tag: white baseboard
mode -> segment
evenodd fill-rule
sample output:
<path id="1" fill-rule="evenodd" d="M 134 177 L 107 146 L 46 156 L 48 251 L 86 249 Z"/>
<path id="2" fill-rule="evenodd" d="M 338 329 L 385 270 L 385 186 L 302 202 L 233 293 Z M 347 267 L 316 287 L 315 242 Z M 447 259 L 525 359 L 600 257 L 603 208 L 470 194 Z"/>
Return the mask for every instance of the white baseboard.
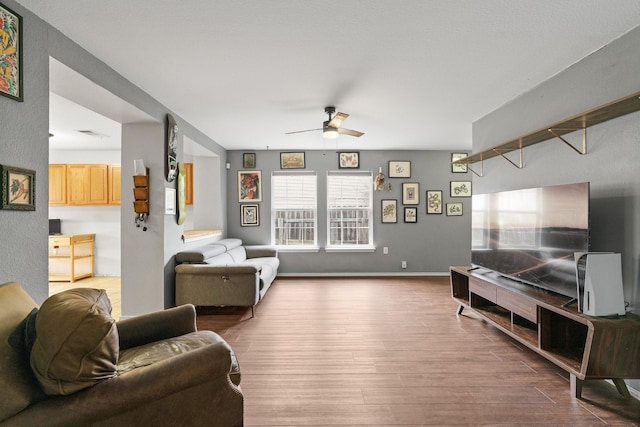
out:
<path id="1" fill-rule="evenodd" d="M 450 272 L 375 272 L 368 272 L 332 273 L 282 273 L 278 272 L 278 277 L 418 277 L 449 276 Z"/>

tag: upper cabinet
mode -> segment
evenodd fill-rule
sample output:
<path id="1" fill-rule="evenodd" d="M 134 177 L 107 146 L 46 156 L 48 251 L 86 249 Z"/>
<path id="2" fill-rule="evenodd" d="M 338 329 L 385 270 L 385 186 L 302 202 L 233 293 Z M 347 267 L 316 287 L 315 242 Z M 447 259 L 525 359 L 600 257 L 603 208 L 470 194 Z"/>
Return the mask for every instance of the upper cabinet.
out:
<path id="1" fill-rule="evenodd" d="M 120 165 L 94 164 L 57 164 L 49 167 L 49 204 L 53 206 L 70 205 L 120 205 Z"/>

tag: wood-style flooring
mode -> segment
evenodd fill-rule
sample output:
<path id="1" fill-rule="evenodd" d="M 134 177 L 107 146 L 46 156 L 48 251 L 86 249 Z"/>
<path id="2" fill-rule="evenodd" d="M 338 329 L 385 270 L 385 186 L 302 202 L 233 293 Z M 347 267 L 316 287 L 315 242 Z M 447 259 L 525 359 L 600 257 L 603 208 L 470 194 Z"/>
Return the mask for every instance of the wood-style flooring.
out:
<path id="1" fill-rule="evenodd" d="M 121 313 L 121 277 L 105 276 L 100 276 L 98 277 L 91 277 L 77 280 L 73 283 L 67 282 L 49 282 L 49 296 L 72 288 L 88 288 L 105 289 L 112 305 L 112 316 L 115 320 L 119 320 Z"/>
<path id="2" fill-rule="evenodd" d="M 451 298 L 447 276 L 426 278 L 355 278 L 351 279 L 279 278 L 256 308 L 256 318 L 250 319 L 250 310 L 202 308 L 198 312 L 198 328 L 216 331 L 227 340 L 236 352 L 242 372 L 241 387 L 244 395 L 245 426 L 432 426 L 463 425 L 640 426 L 640 401 L 621 397 L 613 385 L 604 381 L 589 381 L 584 386 L 581 399 L 572 398 L 567 373 L 508 337 L 467 310 L 456 316 L 457 305 Z"/>

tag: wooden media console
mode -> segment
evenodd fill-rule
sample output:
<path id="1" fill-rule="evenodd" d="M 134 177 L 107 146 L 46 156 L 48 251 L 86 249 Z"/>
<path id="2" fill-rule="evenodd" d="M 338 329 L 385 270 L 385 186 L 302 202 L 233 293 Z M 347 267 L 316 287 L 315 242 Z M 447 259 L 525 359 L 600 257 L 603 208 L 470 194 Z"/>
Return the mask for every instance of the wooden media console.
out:
<path id="1" fill-rule="evenodd" d="M 616 318 L 594 317 L 578 313 L 576 304 L 565 307 L 567 297 L 508 279 L 486 270 L 473 270 L 469 267 L 450 267 L 450 279 L 452 298 L 460 304 L 458 314 L 467 308 L 511 337 L 570 373 L 571 394 L 579 398 L 583 381 L 595 379 L 611 379 L 623 397 L 631 397 L 624 379 L 640 379 L 640 317 L 630 313 Z"/>

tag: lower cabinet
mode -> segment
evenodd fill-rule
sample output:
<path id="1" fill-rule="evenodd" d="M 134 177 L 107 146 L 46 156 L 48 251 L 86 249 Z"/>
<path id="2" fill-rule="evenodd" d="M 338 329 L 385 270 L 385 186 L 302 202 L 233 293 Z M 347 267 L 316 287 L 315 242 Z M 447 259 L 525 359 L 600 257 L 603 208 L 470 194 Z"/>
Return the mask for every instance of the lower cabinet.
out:
<path id="1" fill-rule="evenodd" d="M 82 278 L 94 276 L 94 234 L 72 234 L 70 235 L 63 235 L 49 236 L 48 248 L 49 262 L 49 281 L 65 281 L 72 282 Z"/>
<path id="2" fill-rule="evenodd" d="M 502 277 L 494 273 L 478 273 L 467 267 L 450 267 L 450 280 L 452 298 L 459 303 L 458 315 L 468 308 L 496 327 L 516 340 L 568 372 L 570 376 L 572 394 L 580 398 L 582 381 L 594 379 L 611 379 L 620 393 L 626 397 L 631 396 L 623 379 L 640 379 L 640 317 L 629 313 L 619 318 L 609 318 L 588 316 L 578 312 L 575 304 L 565 307 L 568 298 Z"/>

